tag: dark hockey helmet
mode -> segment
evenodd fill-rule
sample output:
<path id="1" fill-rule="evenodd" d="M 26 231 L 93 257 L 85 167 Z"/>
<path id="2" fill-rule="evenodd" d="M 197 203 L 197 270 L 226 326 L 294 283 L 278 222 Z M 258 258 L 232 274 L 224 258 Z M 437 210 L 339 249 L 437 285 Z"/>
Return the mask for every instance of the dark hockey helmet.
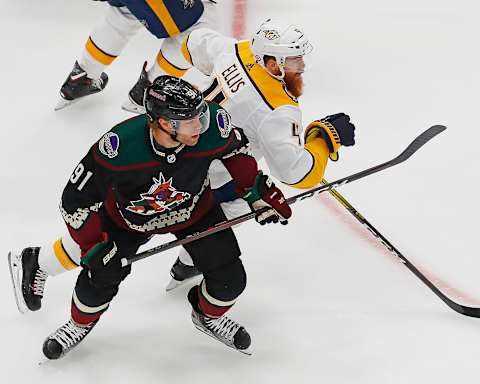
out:
<path id="1" fill-rule="evenodd" d="M 156 78 L 150 86 L 145 89 L 144 106 L 148 117 L 151 122 L 155 121 L 161 117 L 172 122 L 174 129 L 178 124 L 174 123 L 184 120 L 190 120 L 199 115 L 202 117 L 209 116 L 208 107 L 201 92 L 191 84 L 183 80 L 173 76 L 164 75 Z M 204 131 L 208 128 L 208 125 L 201 130 Z"/>

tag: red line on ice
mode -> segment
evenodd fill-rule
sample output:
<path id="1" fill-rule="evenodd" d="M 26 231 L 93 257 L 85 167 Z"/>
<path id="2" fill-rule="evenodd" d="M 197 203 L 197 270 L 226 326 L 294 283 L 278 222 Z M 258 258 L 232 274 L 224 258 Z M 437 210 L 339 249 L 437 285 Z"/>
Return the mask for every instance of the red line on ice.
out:
<path id="1" fill-rule="evenodd" d="M 240 40 L 245 38 L 246 23 L 247 5 L 247 0 L 235 0 L 233 13 L 233 17 L 232 34 L 235 39 Z"/>
<path id="2" fill-rule="evenodd" d="M 392 254 L 366 229 L 361 225 L 359 225 L 358 221 L 352 217 L 350 213 L 331 197 L 326 195 L 319 195 L 319 201 L 326 206 L 343 222 L 354 232 L 374 247 L 390 258 L 392 258 Z M 419 270 L 443 292 L 447 294 L 447 296 L 467 302 L 471 305 L 480 306 L 480 300 L 476 299 L 465 293 L 451 286 L 450 284 L 438 277 L 427 269 L 415 263 L 415 267 Z"/>

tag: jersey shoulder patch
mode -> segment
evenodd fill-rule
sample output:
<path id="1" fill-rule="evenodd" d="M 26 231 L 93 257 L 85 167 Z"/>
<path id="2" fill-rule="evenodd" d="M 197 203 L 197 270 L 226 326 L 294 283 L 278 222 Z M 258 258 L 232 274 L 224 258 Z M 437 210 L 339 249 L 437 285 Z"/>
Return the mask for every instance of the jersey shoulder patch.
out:
<path id="1" fill-rule="evenodd" d="M 152 160 L 152 154 L 148 149 L 147 130 L 146 128 L 147 120 L 145 115 L 139 115 L 124 121 L 118 124 L 100 138 L 95 146 L 95 150 L 96 158 L 113 165 L 122 166 L 138 163 L 144 163 Z"/>
<path id="2" fill-rule="evenodd" d="M 232 129 L 231 117 L 230 116 L 226 110 L 225 112 L 225 110 L 221 108 L 217 110 L 216 115 L 216 121 L 218 129 L 222 138 L 228 138 Z"/>
<path id="3" fill-rule="evenodd" d="M 118 150 L 120 146 L 120 138 L 116 133 L 112 132 L 108 132 L 102 136 L 98 143 L 98 148 L 101 153 L 111 159 L 118 155 Z"/>

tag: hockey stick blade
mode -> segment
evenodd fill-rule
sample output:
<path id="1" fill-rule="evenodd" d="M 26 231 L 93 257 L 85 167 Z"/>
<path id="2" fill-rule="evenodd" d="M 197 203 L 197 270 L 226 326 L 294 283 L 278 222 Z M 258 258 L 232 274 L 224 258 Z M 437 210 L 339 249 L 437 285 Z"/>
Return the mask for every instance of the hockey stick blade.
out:
<path id="1" fill-rule="evenodd" d="M 431 127 L 418 136 L 400 155 L 391 160 L 381 164 L 356 173 L 328 184 L 322 185 L 286 199 L 288 203 L 292 204 L 299 200 L 302 200 L 324 192 L 389 168 L 405 161 L 409 158 L 425 144 L 434 137 L 446 129 L 446 127 L 440 125 L 436 125 Z M 233 219 L 222 222 L 202 232 L 180 239 L 161 244 L 149 250 L 144 251 L 128 258 L 122 258 L 121 261 L 122 266 L 126 266 L 145 258 L 172 248 L 189 243 L 249 220 L 255 217 L 256 213 L 250 212 Z"/>
<path id="2" fill-rule="evenodd" d="M 425 131 L 416 138 L 399 156 L 392 160 L 393 163 L 397 164 L 406 160 L 409 158 L 424 145 L 433 138 L 442 132 L 446 130 L 446 127 L 442 125 L 434 125 Z"/>
<path id="3" fill-rule="evenodd" d="M 449 307 L 460 314 L 471 317 L 480 318 L 480 308 L 476 307 L 471 307 L 459 304 L 448 297 L 431 281 L 419 270 L 376 228 L 354 207 L 351 204 L 348 200 L 336 190 L 332 189 L 330 193 L 350 214 L 374 236 L 385 248 L 389 252 L 397 258 L 439 298 Z M 328 184 L 327 180 L 322 180 L 322 184 Z"/>

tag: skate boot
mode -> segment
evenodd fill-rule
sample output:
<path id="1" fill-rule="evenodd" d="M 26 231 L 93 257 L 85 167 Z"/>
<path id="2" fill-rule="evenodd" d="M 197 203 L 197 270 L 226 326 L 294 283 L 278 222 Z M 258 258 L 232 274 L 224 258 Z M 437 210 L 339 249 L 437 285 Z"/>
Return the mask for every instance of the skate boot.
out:
<path id="1" fill-rule="evenodd" d="M 198 286 L 196 286 L 191 288 L 188 294 L 188 299 L 192 306 L 192 311 L 191 315 L 192 321 L 197 329 L 226 345 L 244 354 L 251 355 L 251 351 L 248 349 L 251 344 L 251 337 L 244 327 L 239 324 L 225 315 L 218 318 L 211 318 L 203 314 L 198 307 Z"/>
<path id="2" fill-rule="evenodd" d="M 43 297 L 44 287 L 48 274 L 41 269 L 38 264 L 39 247 L 30 247 L 24 249 L 21 253 L 9 252 L 8 257 L 9 267 L 13 285 L 15 297 L 18 308 L 21 313 L 25 313 L 31 311 L 38 311 L 41 307 L 41 301 Z"/>
<path id="3" fill-rule="evenodd" d="M 202 274 L 195 266 L 192 266 L 182 263 L 178 257 L 170 271 L 171 280 L 167 286 L 166 289 L 167 292 L 172 290 L 178 287 L 193 278 Z"/>
<path id="4" fill-rule="evenodd" d="M 86 325 L 82 325 L 78 324 L 71 319 L 68 322 L 59 328 L 46 339 L 43 345 L 43 352 L 46 357 L 51 360 L 58 359 L 63 356 L 73 348 L 79 344 L 93 328 L 97 322 L 97 320 Z"/>
<path id="5" fill-rule="evenodd" d="M 147 62 L 144 62 L 140 76 L 136 83 L 133 87 L 129 92 L 127 101 L 123 103 L 122 108 L 123 109 L 130 112 L 141 114 L 145 113 L 145 109 L 143 105 L 144 94 L 146 89 L 151 83 L 148 78 L 146 70 Z"/>
<path id="6" fill-rule="evenodd" d="M 81 98 L 102 91 L 108 83 L 108 77 L 106 73 L 102 73 L 99 79 L 94 79 L 87 77 L 87 73 L 80 67 L 77 61 L 76 61 L 72 70 L 60 89 L 60 100 L 55 108 L 55 111 L 62 109 L 77 101 Z"/>

